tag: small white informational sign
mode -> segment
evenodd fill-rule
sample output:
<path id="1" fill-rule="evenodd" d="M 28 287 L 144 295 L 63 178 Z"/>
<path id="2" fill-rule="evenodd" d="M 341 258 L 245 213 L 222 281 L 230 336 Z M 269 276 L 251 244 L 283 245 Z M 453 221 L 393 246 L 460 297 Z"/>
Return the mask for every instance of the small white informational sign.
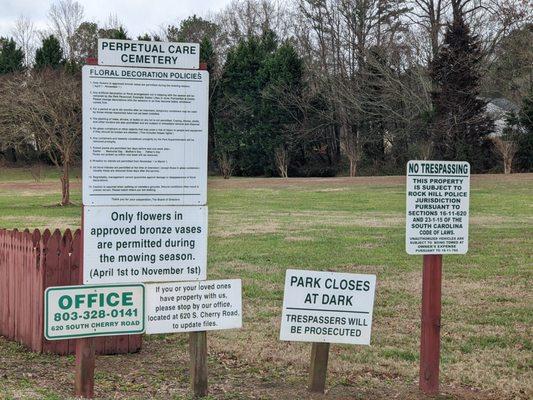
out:
<path id="1" fill-rule="evenodd" d="M 199 60 L 200 48 L 198 43 L 187 43 L 144 41 L 109 39 L 98 39 L 98 65 L 163 68 L 199 69 Z"/>
<path id="2" fill-rule="evenodd" d="M 130 285 L 117 285 L 71 286 L 49 287 L 45 292 L 44 334 L 47 340 L 56 340 L 97 336 L 111 336 L 116 335 L 139 334 L 144 332 L 145 324 L 145 292 L 143 284 L 134 284 Z"/>
<path id="3" fill-rule="evenodd" d="M 376 279 L 375 275 L 295 270 L 288 269 L 286 273 L 280 340 L 293 341 L 337 343 L 369 345 L 370 341 Z"/>
<path id="4" fill-rule="evenodd" d="M 206 280 L 207 262 L 207 245 L 208 211 L 207 206 L 173 206 L 141 207 L 135 206 L 115 207 L 105 206 L 91 207 L 85 206 L 84 211 L 84 283 L 152 282 Z"/>
<path id="5" fill-rule="evenodd" d="M 239 278 L 229 280 L 213 280 L 198 282 L 175 282 L 147 284 L 146 327 L 146 334 L 201 331 L 229 329 L 242 327 L 242 305 L 241 282 Z"/>
<path id="6" fill-rule="evenodd" d="M 83 93 L 83 205 L 205 205 L 207 201 L 208 88 L 209 78 L 207 71 L 134 68 L 130 67 L 111 67 L 87 65 L 83 67 L 82 81 Z"/>
<path id="7" fill-rule="evenodd" d="M 469 162 L 428 161 L 409 161 L 407 165 L 407 184 L 406 193 L 407 197 L 406 218 L 406 250 L 408 254 L 465 254 L 468 249 L 469 205 L 470 168 Z"/>

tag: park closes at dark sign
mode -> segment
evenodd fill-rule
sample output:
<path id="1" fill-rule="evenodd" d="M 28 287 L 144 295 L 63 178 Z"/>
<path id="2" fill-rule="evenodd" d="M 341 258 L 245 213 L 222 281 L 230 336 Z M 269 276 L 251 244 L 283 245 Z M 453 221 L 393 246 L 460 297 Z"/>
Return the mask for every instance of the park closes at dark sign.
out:
<path id="1" fill-rule="evenodd" d="M 375 286 L 376 279 L 374 275 L 366 275 L 312 271 L 294 270 L 287 270 L 286 275 L 280 340 L 358 344 L 369 344 L 371 327 Z"/>

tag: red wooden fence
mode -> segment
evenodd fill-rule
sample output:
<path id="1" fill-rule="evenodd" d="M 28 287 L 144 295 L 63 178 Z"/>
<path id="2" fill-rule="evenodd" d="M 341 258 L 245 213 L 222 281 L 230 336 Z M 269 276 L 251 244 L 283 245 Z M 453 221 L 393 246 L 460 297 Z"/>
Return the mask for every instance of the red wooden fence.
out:
<path id="1" fill-rule="evenodd" d="M 52 233 L 47 229 L 41 234 L 39 230 L 32 232 L 28 230 L 23 231 L 0 229 L 0 335 L 19 342 L 37 352 L 49 352 L 59 354 L 75 354 L 75 340 L 47 341 L 43 335 L 44 291 L 48 287 L 53 286 L 76 285 L 81 283 L 81 233 L 79 229 L 72 234 L 68 229 L 62 234 L 58 229 Z M 142 341 L 141 335 L 128 335 L 96 338 L 96 350 L 98 354 L 116 354 L 140 351 Z"/>

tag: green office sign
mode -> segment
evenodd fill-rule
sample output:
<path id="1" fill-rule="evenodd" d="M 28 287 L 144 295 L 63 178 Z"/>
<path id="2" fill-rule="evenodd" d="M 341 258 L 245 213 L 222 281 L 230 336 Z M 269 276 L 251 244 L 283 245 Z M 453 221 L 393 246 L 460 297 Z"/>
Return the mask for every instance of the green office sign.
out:
<path id="1" fill-rule="evenodd" d="M 144 332 L 145 328 L 144 320 L 145 306 L 145 289 L 143 284 L 110 284 L 108 285 L 89 285 L 50 287 L 45 292 L 44 335 L 49 340 L 56 340 L 100 336 L 139 334 Z"/>

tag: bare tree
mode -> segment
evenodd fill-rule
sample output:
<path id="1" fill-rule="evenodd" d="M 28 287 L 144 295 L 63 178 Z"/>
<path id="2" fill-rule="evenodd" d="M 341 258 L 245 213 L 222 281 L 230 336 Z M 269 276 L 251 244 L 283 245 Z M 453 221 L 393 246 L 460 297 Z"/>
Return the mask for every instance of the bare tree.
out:
<path id="1" fill-rule="evenodd" d="M 335 134 L 340 140 L 341 148 L 350 165 L 350 176 L 356 173 L 364 145 L 370 140 L 382 142 L 386 133 L 382 126 L 366 126 L 364 122 L 369 119 L 369 113 L 377 113 L 369 108 L 369 96 L 366 94 L 368 83 L 376 78 L 369 75 L 371 55 L 377 51 L 385 54 L 396 45 L 400 33 L 404 31 L 401 17 L 407 10 L 404 1 L 378 0 L 359 1 L 355 0 L 299 0 L 298 6 L 307 30 L 301 29 L 300 43 L 306 53 L 313 57 L 313 78 L 321 87 L 321 91 L 327 98 L 334 111 Z M 372 103 L 377 104 L 377 99 L 371 99 Z"/>
<path id="2" fill-rule="evenodd" d="M 72 42 L 72 38 L 83 19 L 84 13 L 83 7 L 79 2 L 71 0 L 57 0 L 51 6 L 48 14 L 50 21 L 53 33 L 59 40 L 63 49 L 66 59 L 71 60 L 74 56 L 74 51 Z"/>
<path id="3" fill-rule="evenodd" d="M 226 151 L 220 151 L 217 157 L 218 164 L 220 172 L 222 175 L 224 179 L 228 179 L 232 176 L 234 169 L 234 160 L 232 156 Z"/>
<path id="4" fill-rule="evenodd" d="M 419 27 L 425 35 L 423 37 L 429 44 L 430 50 L 426 61 L 429 65 L 430 61 L 436 57 L 441 43 L 442 30 L 445 25 L 446 19 L 446 14 L 450 8 L 449 0 L 410 0 L 411 11 L 406 14 L 406 18 Z"/>
<path id="5" fill-rule="evenodd" d="M 518 147 L 516 143 L 512 140 L 508 139 L 504 139 L 500 137 L 494 136 L 492 140 L 496 154 L 502 159 L 503 164 L 504 174 L 510 174 L 512 171 L 512 165 L 514 157 L 518 151 Z"/>
<path id="6" fill-rule="evenodd" d="M 228 39 L 228 45 L 235 45 L 240 40 L 254 35 L 259 36 L 267 30 L 270 30 L 276 33 L 278 37 L 285 38 L 289 37 L 292 30 L 293 24 L 290 17 L 291 9 L 287 2 L 279 0 L 233 0 L 230 4 L 213 17 L 214 22 L 218 24 Z"/>
<path id="7" fill-rule="evenodd" d="M 283 145 L 282 145 L 275 149 L 275 153 L 274 156 L 276 167 L 279 173 L 282 178 L 288 178 L 289 153 L 288 149 Z"/>
<path id="8" fill-rule="evenodd" d="M 5 141 L 12 144 L 23 143 L 27 146 L 31 146 L 34 150 L 45 154 L 61 172 L 62 205 L 70 205 L 70 190 L 69 179 L 70 169 L 74 161 L 78 158 L 81 141 L 81 78 L 61 70 L 55 70 L 47 69 L 39 72 L 34 71 L 30 74 L 4 75 L 0 81 L 0 132 Z"/>
<path id="9" fill-rule="evenodd" d="M 26 67 L 30 67 L 33 63 L 33 59 L 36 47 L 37 33 L 35 26 L 32 21 L 23 15 L 20 15 L 15 22 L 15 26 L 12 30 L 12 34 L 15 41 L 18 45 L 24 52 L 24 63 Z"/>

